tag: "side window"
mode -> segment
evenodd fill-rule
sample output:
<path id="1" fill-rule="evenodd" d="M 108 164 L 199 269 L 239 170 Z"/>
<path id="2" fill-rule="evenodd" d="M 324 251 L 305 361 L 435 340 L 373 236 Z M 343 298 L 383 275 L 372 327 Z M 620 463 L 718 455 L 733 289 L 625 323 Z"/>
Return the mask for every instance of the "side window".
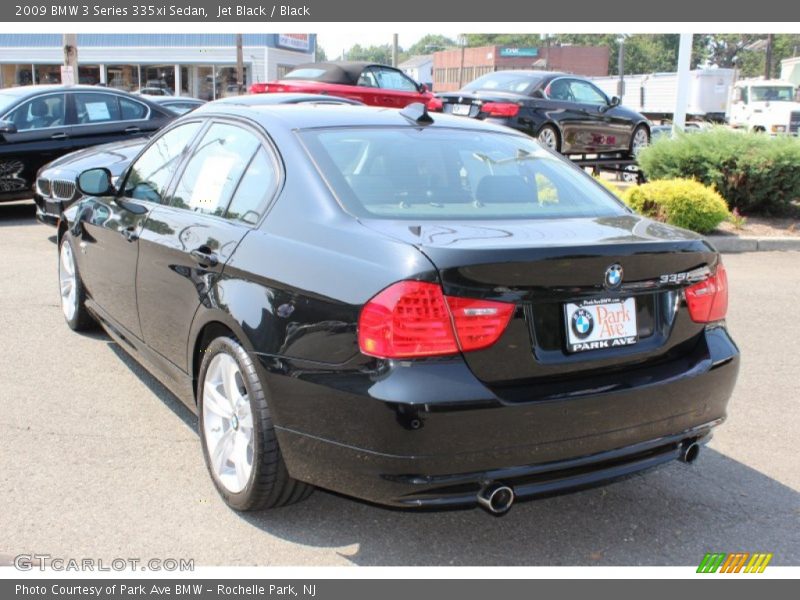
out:
<path id="1" fill-rule="evenodd" d="M 76 114 L 76 124 L 88 124 L 108 122 L 120 120 L 119 109 L 115 95 L 107 94 L 84 93 L 78 93 L 74 95 Z"/>
<path id="2" fill-rule="evenodd" d="M 228 208 L 225 217 L 229 219 L 242 221 L 249 224 L 256 224 L 262 216 L 268 202 L 274 192 L 277 181 L 277 174 L 268 154 L 264 148 L 260 147 L 247 168 Z"/>
<path id="3" fill-rule="evenodd" d="M 65 124 L 65 96 L 61 94 L 54 94 L 33 99 L 24 103 L 11 113 L 7 118 L 14 123 L 18 131 L 23 131 L 62 126 Z"/>
<path id="4" fill-rule="evenodd" d="M 607 99 L 604 94 L 588 82 L 577 80 L 573 80 L 570 84 L 570 88 L 574 101 L 581 103 L 592 104 L 599 104 L 603 105 L 608 103 Z"/>
<path id="5" fill-rule="evenodd" d="M 171 205 L 210 215 L 224 216 L 229 203 L 246 167 L 261 144 L 260 140 L 253 134 L 239 126 L 217 123 L 211 126 L 199 142 L 194 153 L 189 160 L 177 184 Z"/>
<path id="6" fill-rule="evenodd" d="M 129 171 L 125 184 L 124 194 L 128 197 L 161 204 L 165 203 L 165 195 L 169 184 L 188 146 L 201 127 L 201 122 L 193 122 L 184 124 L 170 130 L 160 137 L 138 158 Z"/>
<path id="7" fill-rule="evenodd" d="M 127 98 L 121 97 L 119 101 L 121 117 L 122 120 L 136 120 L 143 119 L 147 116 L 148 108 L 142 103 Z"/>
<path id="8" fill-rule="evenodd" d="M 564 79 L 556 79 L 546 86 L 545 91 L 546 97 L 553 100 L 562 101 L 574 101 L 568 80 Z"/>
<path id="9" fill-rule="evenodd" d="M 379 88 L 401 91 L 414 92 L 418 91 L 417 86 L 407 77 L 398 71 L 391 69 L 379 68 L 375 70 Z"/>
<path id="10" fill-rule="evenodd" d="M 746 104 L 748 104 L 749 100 L 749 88 L 745 87 L 741 89 L 741 97 L 742 101 Z"/>
<path id="11" fill-rule="evenodd" d="M 374 69 L 368 68 L 363 71 L 359 77 L 357 84 L 358 86 L 369 87 L 379 87 L 379 85 L 374 72 Z"/>

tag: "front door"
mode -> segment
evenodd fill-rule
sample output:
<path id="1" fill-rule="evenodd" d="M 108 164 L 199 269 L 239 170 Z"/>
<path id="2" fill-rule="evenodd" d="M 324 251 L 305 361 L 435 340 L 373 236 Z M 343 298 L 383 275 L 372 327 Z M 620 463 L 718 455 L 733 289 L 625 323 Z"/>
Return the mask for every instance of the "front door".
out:
<path id="1" fill-rule="evenodd" d="M 29 191 L 33 188 L 37 171 L 45 164 L 73 150 L 73 143 L 71 139 L 72 128 L 67 122 L 66 116 L 67 112 L 65 93 L 53 93 L 38 96 L 25 102 L 6 116 L 6 119 L 15 125 L 17 132 L 2 134 L 0 145 L 0 197 L 30 197 Z"/>
<path id="2" fill-rule="evenodd" d="M 222 275 L 224 267 L 241 240 L 260 219 L 267 200 L 276 190 L 277 172 L 276 160 L 258 132 L 238 123 L 215 121 L 205 130 L 173 187 L 169 206 L 158 206 L 149 217 L 141 234 L 137 286 L 139 313 L 144 339 L 149 347 L 184 371 L 188 368 L 187 341 L 195 312 Z"/>
<path id="3" fill-rule="evenodd" d="M 139 239 L 149 215 L 154 208 L 163 203 L 168 190 L 188 145 L 200 129 L 200 122 L 190 122 L 171 129 L 157 139 L 136 159 L 127 172 L 118 200 L 113 198 L 94 198 L 82 204 L 79 215 L 82 231 L 79 242 L 79 266 L 82 278 L 91 298 L 129 334 L 142 338 L 138 315 L 135 284 L 137 263 L 139 259 Z"/>

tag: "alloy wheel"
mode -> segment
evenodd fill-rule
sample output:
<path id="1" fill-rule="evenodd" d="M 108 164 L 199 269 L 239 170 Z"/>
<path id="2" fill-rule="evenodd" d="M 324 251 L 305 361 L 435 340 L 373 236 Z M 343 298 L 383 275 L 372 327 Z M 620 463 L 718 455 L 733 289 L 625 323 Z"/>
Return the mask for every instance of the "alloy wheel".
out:
<path id="1" fill-rule="evenodd" d="M 647 132 L 645 128 L 640 128 L 635 132 L 632 147 L 632 152 L 635 157 L 639 152 L 644 148 L 649 145 L 649 137 Z"/>
<path id="2" fill-rule="evenodd" d="M 70 243 L 65 241 L 61 246 L 59 265 L 59 279 L 62 311 L 68 321 L 72 320 L 77 310 L 77 300 L 76 269 L 72 249 Z"/>
<path id="3" fill-rule="evenodd" d="M 557 150 L 557 136 L 554 130 L 549 127 L 544 127 L 539 133 L 537 138 L 539 142 L 549 149 L 553 150 Z"/>
<path id="4" fill-rule="evenodd" d="M 208 451 L 210 466 L 215 476 L 225 489 L 232 493 L 239 493 L 245 488 L 250 479 L 254 461 L 254 441 L 253 414 L 241 371 L 235 359 L 224 351 L 213 358 L 206 372 L 203 384 L 202 425 Z"/>

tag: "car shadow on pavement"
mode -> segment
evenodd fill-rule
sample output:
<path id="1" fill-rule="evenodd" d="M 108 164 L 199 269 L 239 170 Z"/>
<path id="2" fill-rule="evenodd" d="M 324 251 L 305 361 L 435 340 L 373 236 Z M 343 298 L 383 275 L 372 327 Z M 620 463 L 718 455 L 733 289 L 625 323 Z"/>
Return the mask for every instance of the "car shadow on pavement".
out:
<path id="1" fill-rule="evenodd" d="M 197 416 L 187 407 L 170 391 L 152 375 L 117 343 L 110 339 L 104 331 L 101 335 L 107 339 L 109 347 L 118 357 L 156 397 L 160 399 L 183 423 L 193 431 L 197 431 Z"/>
<path id="2" fill-rule="evenodd" d="M 698 565 L 706 552 L 774 552 L 773 564 L 798 564 L 800 560 L 800 538 L 796 535 L 800 513 L 800 493 L 708 447 L 692 466 L 677 462 L 609 485 L 560 496 L 517 503 L 505 517 L 496 518 L 480 509 L 440 512 L 420 512 L 388 510 L 328 493 L 315 492 L 306 502 L 269 512 L 241 514 L 241 518 L 277 537 L 308 546 L 339 547 L 341 556 L 359 565 Z"/>
<path id="3" fill-rule="evenodd" d="M 9 226 L 15 226 L 29 224 L 35 222 L 36 206 L 32 201 L 22 201 L 20 202 L 0 203 L 0 227 Z"/>
<path id="4" fill-rule="evenodd" d="M 333 550 L 342 558 L 356 565 L 698 565 L 706 552 L 773 552 L 772 565 L 800 564 L 800 493 L 762 473 L 706 446 L 694 464 L 672 463 L 612 484 L 570 494 L 516 503 L 508 514 L 497 519 L 480 509 L 440 511 L 421 511 L 389 509 L 320 490 L 301 503 L 269 511 L 235 514 L 248 524 L 282 540 L 329 552 Z M 108 340 L 109 347 L 153 393 L 190 429 L 196 431 L 196 416 L 115 342 Z"/>

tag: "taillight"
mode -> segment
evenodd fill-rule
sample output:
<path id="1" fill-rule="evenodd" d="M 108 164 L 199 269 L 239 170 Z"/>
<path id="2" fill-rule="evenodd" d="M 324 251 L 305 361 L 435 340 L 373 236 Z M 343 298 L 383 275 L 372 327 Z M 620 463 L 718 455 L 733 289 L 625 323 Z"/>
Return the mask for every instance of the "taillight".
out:
<path id="1" fill-rule="evenodd" d="M 440 112 L 443 110 L 443 103 L 442 99 L 437 97 L 433 97 L 428 100 L 427 104 L 427 108 L 429 111 Z"/>
<path id="2" fill-rule="evenodd" d="M 406 358 L 451 355 L 463 351 L 478 350 L 492 345 L 498 340 L 506 328 L 514 310 L 514 304 L 500 302 L 450 296 L 445 296 L 440 285 L 417 281 L 402 281 L 388 287 L 371 299 L 362 309 L 358 325 L 358 340 L 361 353 L 382 358 Z"/>
<path id="3" fill-rule="evenodd" d="M 728 302 L 728 287 L 726 270 L 721 262 L 717 266 L 716 272 L 705 280 L 695 284 L 685 289 L 685 297 L 691 319 L 696 322 L 705 323 L 722 320 L 726 317 Z"/>
<path id="4" fill-rule="evenodd" d="M 517 115 L 519 111 L 519 105 L 514 103 L 487 102 L 481 107 L 482 112 L 486 113 L 490 116 L 501 117 L 512 117 Z"/>

